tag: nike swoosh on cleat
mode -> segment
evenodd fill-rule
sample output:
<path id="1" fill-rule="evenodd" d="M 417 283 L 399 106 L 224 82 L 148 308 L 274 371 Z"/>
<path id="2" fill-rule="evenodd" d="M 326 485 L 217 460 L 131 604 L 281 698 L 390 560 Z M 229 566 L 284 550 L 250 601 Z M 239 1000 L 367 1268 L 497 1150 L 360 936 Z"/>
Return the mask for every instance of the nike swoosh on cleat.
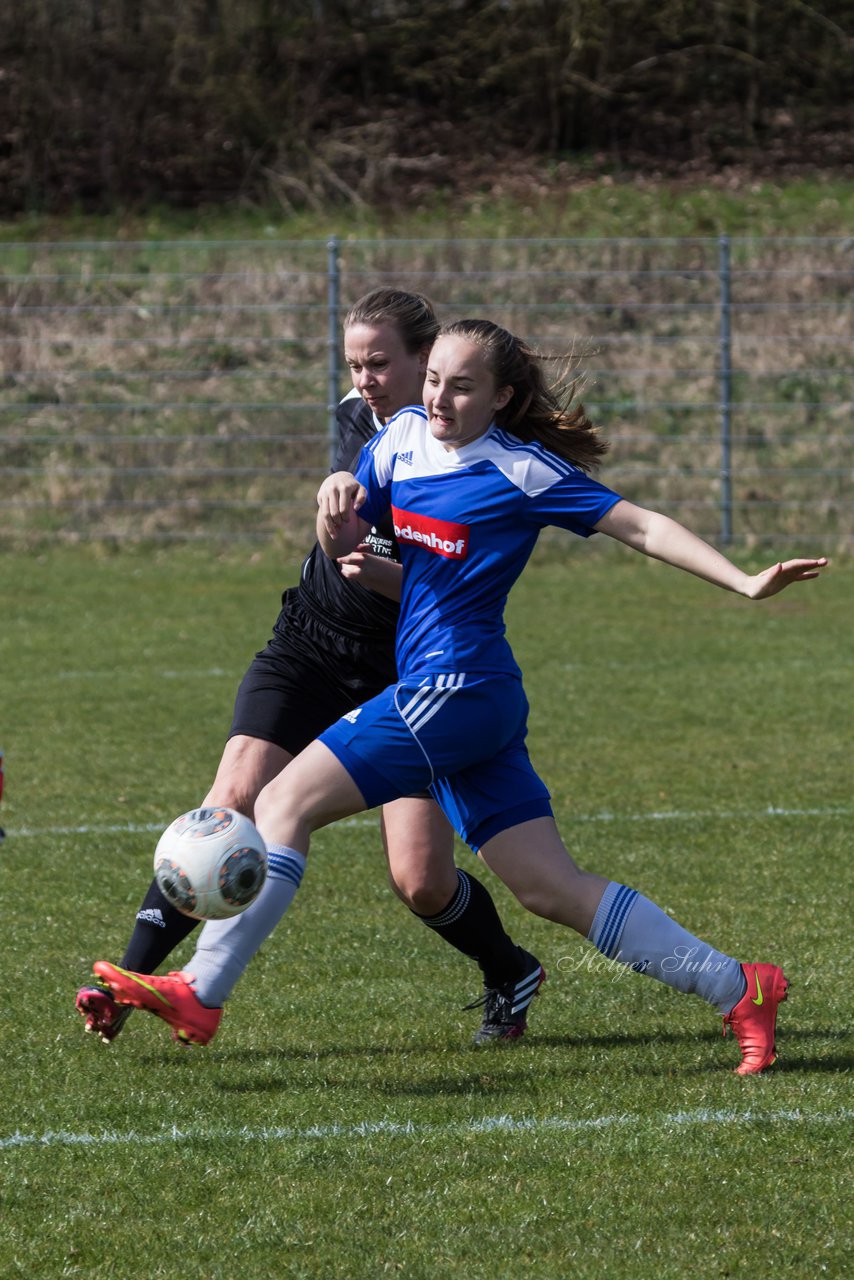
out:
<path id="1" fill-rule="evenodd" d="M 758 974 L 755 975 L 756 987 L 756 991 L 757 993 L 755 997 L 751 997 L 751 1002 L 760 1007 L 764 1002 L 764 998 Z"/>
<path id="2" fill-rule="evenodd" d="M 129 978 L 149 992 L 169 1008 L 173 1007 L 170 1001 L 164 996 L 154 987 L 140 978 L 139 976 L 129 971 L 119 969 L 119 972 L 123 973 L 126 978 Z"/>

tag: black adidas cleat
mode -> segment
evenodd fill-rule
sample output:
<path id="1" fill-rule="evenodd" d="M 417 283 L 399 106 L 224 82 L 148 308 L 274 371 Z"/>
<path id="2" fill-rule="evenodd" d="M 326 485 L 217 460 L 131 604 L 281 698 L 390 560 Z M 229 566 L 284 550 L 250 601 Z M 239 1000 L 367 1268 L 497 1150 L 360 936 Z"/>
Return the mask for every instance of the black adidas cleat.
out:
<path id="1" fill-rule="evenodd" d="M 497 987 L 484 986 L 484 996 L 464 1007 L 470 1009 L 483 1006 L 483 1017 L 481 1025 L 473 1039 L 474 1045 L 479 1046 L 498 1041 L 508 1041 L 520 1038 L 527 1030 L 527 1009 L 546 978 L 545 970 L 535 957 L 526 952 L 524 954 L 527 964 L 526 970 L 516 982 Z"/>

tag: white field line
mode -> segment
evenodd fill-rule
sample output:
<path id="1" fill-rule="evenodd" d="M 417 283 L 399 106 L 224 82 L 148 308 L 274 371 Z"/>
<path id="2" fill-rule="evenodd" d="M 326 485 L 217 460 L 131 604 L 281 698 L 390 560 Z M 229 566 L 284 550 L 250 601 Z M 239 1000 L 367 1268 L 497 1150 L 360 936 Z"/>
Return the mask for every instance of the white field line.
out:
<path id="1" fill-rule="evenodd" d="M 162 822 L 136 824 L 131 822 L 112 825 L 83 825 L 63 827 L 58 826 L 41 828 L 6 828 L 6 837 L 11 838 L 43 838 L 53 836 L 136 834 L 157 834 L 162 833 L 169 820 L 165 818 Z M 352 818 L 341 820 L 335 826 L 367 826 L 377 822 L 376 816 L 360 815 Z"/>
<path id="2" fill-rule="evenodd" d="M 564 825 L 566 829 L 573 823 L 608 823 L 746 821 L 774 818 L 800 818 L 807 817 L 830 818 L 847 818 L 854 815 L 854 807 L 809 808 L 789 808 L 770 805 L 761 809 L 746 811 L 654 811 L 646 813 L 624 814 L 608 812 L 572 815 Z M 148 834 L 162 832 L 169 819 L 165 819 L 162 823 L 126 823 L 110 825 L 91 824 L 66 826 L 7 828 L 6 835 L 12 838 L 40 838 L 64 835 Z M 359 827 L 369 825 L 376 821 L 376 816 L 365 814 L 342 820 L 334 825 Z"/>
<path id="3" fill-rule="evenodd" d="M 839 1125 L 854 1119 L 854 1110 L 842 1109 L 832 1112 L 813 1112 L 801 1109 L 765 1111 L 750 1109 L 744 1111 L 697 1109 L 648 1117 L 626 1113 L 575 1119 L 564 1117 L 515 1117 L 502 1115 L 443 1125 L 404 1123 L 390 1121 L 362 1122 L 352 1125 L 335 1124 L 305 1128 L 281 1127 L 217 1129 L 172 1127 L 156 1133 L 116 1132 L 109 1131 L 98 1134 L 49 1131 L 41 1135 L 16 1132 L 0 1139 L 0 1150 L 30 1147 L 73 1147 L 144 1146 L 207 1141 L 257 1143 L 369 1138 L 377 1136 L 450 1138 L 475 1134 L 508 1133 L 580 1133 L 616 1129 L 640 1129 L 651 1126 L 664 1131 L 700 1126 L 725 1128 L 757 1124 Z"/>
<path id="4" fill-rule="evenodd" d="M 146 678 L 173 680 L 218 678 L 241 679 L 235 670 L 218 667 L 213 667 L 206 669 L 167 669 L 154 672 L 145 671 Z M 40 674 L 39 683 L 52 679 L 61 681 L 90 680 L 111 680 L 115 678 L 115 668 L 97 670 L 64 670 L 45 674 L 44 680 Z"/>

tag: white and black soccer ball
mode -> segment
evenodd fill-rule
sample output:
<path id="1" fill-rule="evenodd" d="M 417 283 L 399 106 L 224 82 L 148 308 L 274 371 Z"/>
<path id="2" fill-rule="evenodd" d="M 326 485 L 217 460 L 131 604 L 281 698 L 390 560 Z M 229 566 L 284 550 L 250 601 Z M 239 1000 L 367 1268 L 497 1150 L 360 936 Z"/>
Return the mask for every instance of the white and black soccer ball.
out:
<path id="1" fill-rule="evenodd" d="M 228 919 L 245 910 L 261 891 L 267 872 L 267 855 L 263 839 L 250 819 L 235 810 L 223 807 L 209 807 L 192 810 L 175 819 L 164 832 L 157 844 L 154 857 L 154 874 L 159 888 L 170 904 L 188 916 L 201 920 Z"/>

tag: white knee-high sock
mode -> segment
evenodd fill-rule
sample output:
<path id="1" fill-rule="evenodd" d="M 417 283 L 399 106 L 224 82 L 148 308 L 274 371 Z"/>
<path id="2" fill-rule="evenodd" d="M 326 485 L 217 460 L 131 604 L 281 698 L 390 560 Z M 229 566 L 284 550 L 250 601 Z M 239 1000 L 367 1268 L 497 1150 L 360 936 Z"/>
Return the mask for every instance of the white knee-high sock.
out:
<path id="1" fill-rule="evenodd" d="M 306 865 L 306 858 L 298 852 L 283 846 L 272 846 L 268 851 L 268 867 L 267 878 L 259 896 L 243 913 L 228 920 L 208 921 L 200 934 L 195 953 L 185 970 L 195 977 L 195 993 L 203 1004 L 214 1008 L 222 1006 L 251 959 L 288 909 L 300 885 Z"/>
<path id="2" fill-rule="evenodd" d="M 636 971 L 651 976 L 681 992 L 695 993 L 726 1015 L 743 996 L 746 986 L 740 962 L 718 951 L 689 933 L 654 903 L 627 886 L 612 881 L 606 888 L 595 915 L 588 937 L 603 955 Z"/>

